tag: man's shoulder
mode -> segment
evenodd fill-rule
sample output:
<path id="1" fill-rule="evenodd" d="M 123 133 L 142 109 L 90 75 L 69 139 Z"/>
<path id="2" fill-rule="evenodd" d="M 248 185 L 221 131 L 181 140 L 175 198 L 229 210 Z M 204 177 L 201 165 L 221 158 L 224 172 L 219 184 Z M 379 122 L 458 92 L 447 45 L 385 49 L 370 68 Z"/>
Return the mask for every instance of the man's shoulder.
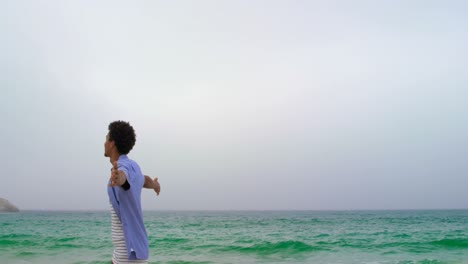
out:
<path id="1" fill-rule="evenodd" d="M 119 164 L 121 163 L 123 165 L 132 164 L 136 164 L 138 163 L 134 160 L 130 158 L 126 155 L 125 156 L 120 158 L 119 160 Z"/>
<path id="2" fill-rule="evenodd" d="M 132 165 L 136 165 L 139 166 L 137 162 L 136 161 L 132 159 L 128 159 L 128 163 Z"/>
<path id="3" fill-rule="evenodd" d="M 130 173 L 141 173 L 141 169 L 139 165 L 135 160 L 128 158 L 127 160 L 126 158 L 125 166 L 129 172 Z"/>

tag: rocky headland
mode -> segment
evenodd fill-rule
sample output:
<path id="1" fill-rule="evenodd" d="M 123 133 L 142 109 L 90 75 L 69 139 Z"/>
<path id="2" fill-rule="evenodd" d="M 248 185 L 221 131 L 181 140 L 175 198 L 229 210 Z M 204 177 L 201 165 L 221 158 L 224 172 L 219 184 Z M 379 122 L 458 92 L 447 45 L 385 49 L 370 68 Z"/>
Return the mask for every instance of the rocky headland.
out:
<path id="1" fill-rule="evenodd" d="M 0 212 L 19 212 L 19 209 L 14 205 L 7 200 L 3 198 L 0 198 Z"/>

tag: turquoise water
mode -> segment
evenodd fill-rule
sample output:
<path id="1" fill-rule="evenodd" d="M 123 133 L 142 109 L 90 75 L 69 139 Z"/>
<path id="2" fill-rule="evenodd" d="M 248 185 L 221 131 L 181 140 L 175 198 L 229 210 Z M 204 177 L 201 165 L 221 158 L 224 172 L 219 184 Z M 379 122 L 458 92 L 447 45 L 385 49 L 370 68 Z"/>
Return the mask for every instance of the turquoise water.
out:
<path id="1" fill-rule="evenodd" d="M 181 212 L 145 212 L 145 220 L 150 242 L 150 263 L 403 263 L 468 263 L 468 210 L 443 210 L 439 211 L 272 211 Z M 109 212 L 30 212 L 0 214 L 0 263 L 110 263 L 112 252 Z"/>

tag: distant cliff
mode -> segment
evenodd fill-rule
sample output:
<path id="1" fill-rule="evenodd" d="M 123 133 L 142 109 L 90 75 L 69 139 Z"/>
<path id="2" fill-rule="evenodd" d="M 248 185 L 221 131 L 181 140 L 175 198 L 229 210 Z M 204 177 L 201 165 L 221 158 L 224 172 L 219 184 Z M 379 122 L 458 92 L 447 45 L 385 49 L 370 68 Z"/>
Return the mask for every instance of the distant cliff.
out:
<path id="1" fill-rule="evenodd" d="M 19 212 L 19 209 L 8 201 L 8 200 L 1 198 L 0 199 L 0 212 Z"/>

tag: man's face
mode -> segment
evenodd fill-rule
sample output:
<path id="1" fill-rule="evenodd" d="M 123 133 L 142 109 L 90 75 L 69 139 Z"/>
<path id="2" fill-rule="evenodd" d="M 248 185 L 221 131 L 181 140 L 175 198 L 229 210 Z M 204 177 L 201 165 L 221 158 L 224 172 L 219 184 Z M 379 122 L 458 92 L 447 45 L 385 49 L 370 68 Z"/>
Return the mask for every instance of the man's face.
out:
<path id="1" fill-rule="evenodd" d="M 108 135 L 107 133 L 106 138 L 104 145 L 104 156 L 106 157 L 110 157 L 111 150 L 113 143 L 114 142 L 109 141 L 109 133 Z"/>

